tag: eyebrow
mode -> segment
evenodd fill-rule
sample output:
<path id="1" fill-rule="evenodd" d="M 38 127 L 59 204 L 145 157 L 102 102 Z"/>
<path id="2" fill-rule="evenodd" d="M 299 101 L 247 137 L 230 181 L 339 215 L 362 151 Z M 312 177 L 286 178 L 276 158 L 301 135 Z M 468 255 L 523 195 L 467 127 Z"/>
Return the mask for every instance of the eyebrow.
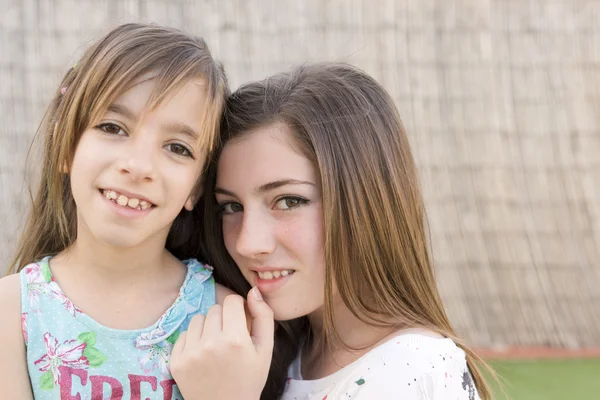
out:
<path id="1" fill-rule="evenodd" d="M 163 129 L 171 133 L 182 134 L 189 137 L 195 142 L 197 142 L 199 136 L 193 128 L 186 124 L 180 123 L 169 123 L 162 125 Z"/>
<path id="2" fill-rule="evenodd" d="M 192 128 L 188 125 L 183 123 L 168 123 L 161 126 L 162 129 L 168 132 L 178 134 L 182 134 L 191 138 L 192 140 L 197 141 L 199 137 L 198 133 Z M 124 105 L 116 104 L 112 104 L 108 107 L 108 111 L 121 115 L 128 119 L 133 121 L 137 120 L 137 115 Z"/>
<path id="3" fill-rule="evenodd" d="M 288 185 L 309 185 L 315 187 L 317 186 L 313 183 L 308 181 L 297 180 L 293 179 L 285 179 L 271 182 L 264 184 L 255 189 L 255 193 L 262 193 L 266 192 L 271 191 L 280 187 Z M 234 193 L 223 188 L 215 187 L 214 191 L 216 195 L 217 194 L 223 194 L 228 195 L 233 197 L 237 197 Z"/>
<path id="4" fill-rule="evenodd" d="M 135 114 L 125 106 L 113 103 L 108 107 L 107 111 L 122 115 L 123 116 L 129 119 L 133 120 L 137 119 Z"/>

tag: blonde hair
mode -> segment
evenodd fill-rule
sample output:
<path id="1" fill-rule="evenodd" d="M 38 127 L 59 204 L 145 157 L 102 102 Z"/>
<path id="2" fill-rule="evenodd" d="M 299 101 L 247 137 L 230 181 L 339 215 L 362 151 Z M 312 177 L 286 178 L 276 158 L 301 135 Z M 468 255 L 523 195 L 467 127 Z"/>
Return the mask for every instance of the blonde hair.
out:
<path id="1" fill-rule="evenodd" d="M 223 121 L 221 147 L 230 139 L 274 123 L 283 122 L 294 135 L 294 145 L 317 167 L 321 183 L 324 220 L 325 261 L 324 343 L 345 346 L 334 326 L 332 287 L 334 282 L 342 300 L 355 316 L 367 324 L 392 329 L 414 327 L 426 328 L 453 339 L 465 352 L 468 365 L 480 396 L 485 400 L 492 397 L 477 364 L 484 362 L 457 337 L 450 324 L 437 289 L 426 239 L 426 217 L 417 171 L 401 119 L 391 97 L 375 80 L 357 68 L 342 63 L 326 63 L 301 66 L 289 72 L 278 74 L 262 81 L 245 84 L 229 97 Z M 223 280 L 241 290 L 245 289 L 241 274 L 225 248 L 212 192 L 216 174 L 216 163 L 210 167 L 205 190 L 205 240 L 210 258 Z M 288 346 L 300 343 L 295 330 L 284 323 L 280 329 L 281 340 Z M 296 355 L 276 347 L 276 362 L 282 369 Z M 293 321 L 303 330 L 302 334 L 307 335 L 307 323 Z M 274 381 L 268 390 L 281 390 Z M 273 370 L 270 380 L 280 379 Z"/>
<path id="2" fill-rule="evenodd" d="M 11 269 L 15 272 L 46 255 L 53 255 L 67 248 L 74 242 L 76 233 L 76 207 L 71 192 L 69 176 L 63 172 L 70 167 L 78 141 L 83 131 L 100 119 L 112 102 L 145 74 L 152 73 L 155 84 L 148 106 L 154 108 L 172 92 L 191 79 L 201 77 L 207 82 L 207 107 L 201 111 L 204 123 L 199 137 L 200 143 L 208 152 L 212 150 L 218 138 L 219 125 L 223 107 L 228 92 L 226 79 L 222 66 L 213 58 L 204 40 L 171 28 L 148 24 L 126 24 L 118 27 L 99 40 L 86 51 L 76 66 L 66 73 L 47 110 L 36 136 L 43 135 L 44 149 L 39 187 L 32 197 L 32 208 L 18 245 Z M 181 237 L 170 240 L 181 244 Z"/>

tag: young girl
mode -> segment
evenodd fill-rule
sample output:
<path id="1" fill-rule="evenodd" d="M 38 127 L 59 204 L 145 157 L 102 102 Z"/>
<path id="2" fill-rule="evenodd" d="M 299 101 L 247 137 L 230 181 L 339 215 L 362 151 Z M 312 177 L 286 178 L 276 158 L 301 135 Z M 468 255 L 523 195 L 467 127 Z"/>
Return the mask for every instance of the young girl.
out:
<path id="1" fill-rule="evenodd" d="M 424 207 L 416 170 L 405 132 L 390 95 L 374 80 L 354 67 L 342 64 L 318 64 L 303 67 L 243 86 L 227 101 L 218 163 L 210 168 L 206 186 L 206 244 L 217 273 L 236 279 L 239 292 L 255 284 L 278 321 L 295 321 L 290 342 L 302 344 L 289 368 L 279 365 L 288 374 L 281 394 L 272 394 L 278 382 L 270 382 L 267 388 L 271 394 L 262 398 L 303 399 L 433 399 L 472 400 L 491 396 L 476 363 L 480 359 L 455 336 L 440 300 L 427 247 Z M 264 341 L 271 331 L 266 311 L 253 327 L 253 341 L 249 340 L 242 323 L 230 322 L 243 317 L 240 304 L 231 304 L 218 313 L 213 313 L 187 333 L 186 341 L 176 345 L 173 361 L 174 375 L 189 400 L 198 389 L 227 384 L 237 388 L 218 398 L 257 399 L 258 395 L 250 379 L 263 383 L 266 377 L 250 371 L 247 380 L 234 379 L 253 363 L 257 372 L 269 362 Z M 278 327 L 276 342 L 286 337 L 284 325 Z M 277 360 L 286 360 L 285 350 L 275 347 Z"/>
<path id="2" fill-rule="evenodd" d="M 44 126 L 45 142 L 41 180 L 14 264 L 16 274 L 0 280 L 0 385 L 3 399 L 166 399 L 181 397 L 168 368 L 173 344 L 195 314 L 202 313 L 226 295 L 224 288 L 215 285 L 210 268 L 193 259 L 181 261 L 177 258 L 199 253 L 200 239 L 192 235 L 195 222 L 191 212 L 201 194 L 201 178 L 208 153 L 216 142 L 227 86 L 221 66 L 213 59 L 204 41 L 176 30 L 151 25 L 129 24 L 116 28 L 90 48 L 75 67 L 66 74 L 47 112 Z"/>

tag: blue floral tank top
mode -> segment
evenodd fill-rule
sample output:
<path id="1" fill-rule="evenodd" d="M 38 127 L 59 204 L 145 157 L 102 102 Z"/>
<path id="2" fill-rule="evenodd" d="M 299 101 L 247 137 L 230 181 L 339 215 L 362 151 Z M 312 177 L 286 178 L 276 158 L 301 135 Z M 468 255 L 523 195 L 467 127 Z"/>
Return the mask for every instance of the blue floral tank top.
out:
<path id="1" fill-rule="evenodd" d="M 166 400 L 183 399 L 170 373 L 169 360 L 173 346 L 180 333 L 186 330 L 192 317 L 198 313 L 205 314 L 215 302 L 215 284 L 212 275 L 212 268 L 193 259 L 184 261 L 187 268 L 186 278 L 174 303 L 152 327 L 138 330 L 116 330 L 99 324 L 80 310 L 62 291 L 52 276 L 48 257 L 39 262 L 28 265 L 20 272 L 22 300 L 22 326 L 27 352 L 27 365 L 35 400 L 58 399 L 131 400 L 154 399 Z"/>

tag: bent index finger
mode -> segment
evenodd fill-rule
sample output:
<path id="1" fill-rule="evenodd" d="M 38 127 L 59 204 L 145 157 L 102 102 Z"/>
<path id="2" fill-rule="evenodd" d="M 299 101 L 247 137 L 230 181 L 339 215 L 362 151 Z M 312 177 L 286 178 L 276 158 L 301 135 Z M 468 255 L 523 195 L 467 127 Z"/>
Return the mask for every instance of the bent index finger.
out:
<path id="1" fill-rule="evenodd" d="M 189 336 L 189 340 L 192 341 L 200 339 L 202 336 L 205 320 L 205 316 L 201 314 L 196 314 L 191 320 L 188 327 L 187 331 Z"/>
<path id="2" fill-rule="evenodd" d="M 244 303 L 245 303 L 244 299 L 238 295 L 228 295 L 223 302 L 223 331 L 231 333 L 235 333 L 240 335 L 249 336 L 247 326 Z"/>
<path id="3" fill-rule="evenodd" d="M 258 351 L 266 355 L 269 357 L 273 350 L 274 340 L 274 315 L 272 310 L 263 299 L 257 287 L 255 287 L 248 293 L 248 308 L 253 319 L 252 324 L 252 338 Z"/>
<path id="4" fill-rule="evenodd" d="M 222 329 L 222 308 L 218 303 L 209 308 L 204 322 L 203 333 L 203 337 L 216 337 L 221 333 Z"/>

